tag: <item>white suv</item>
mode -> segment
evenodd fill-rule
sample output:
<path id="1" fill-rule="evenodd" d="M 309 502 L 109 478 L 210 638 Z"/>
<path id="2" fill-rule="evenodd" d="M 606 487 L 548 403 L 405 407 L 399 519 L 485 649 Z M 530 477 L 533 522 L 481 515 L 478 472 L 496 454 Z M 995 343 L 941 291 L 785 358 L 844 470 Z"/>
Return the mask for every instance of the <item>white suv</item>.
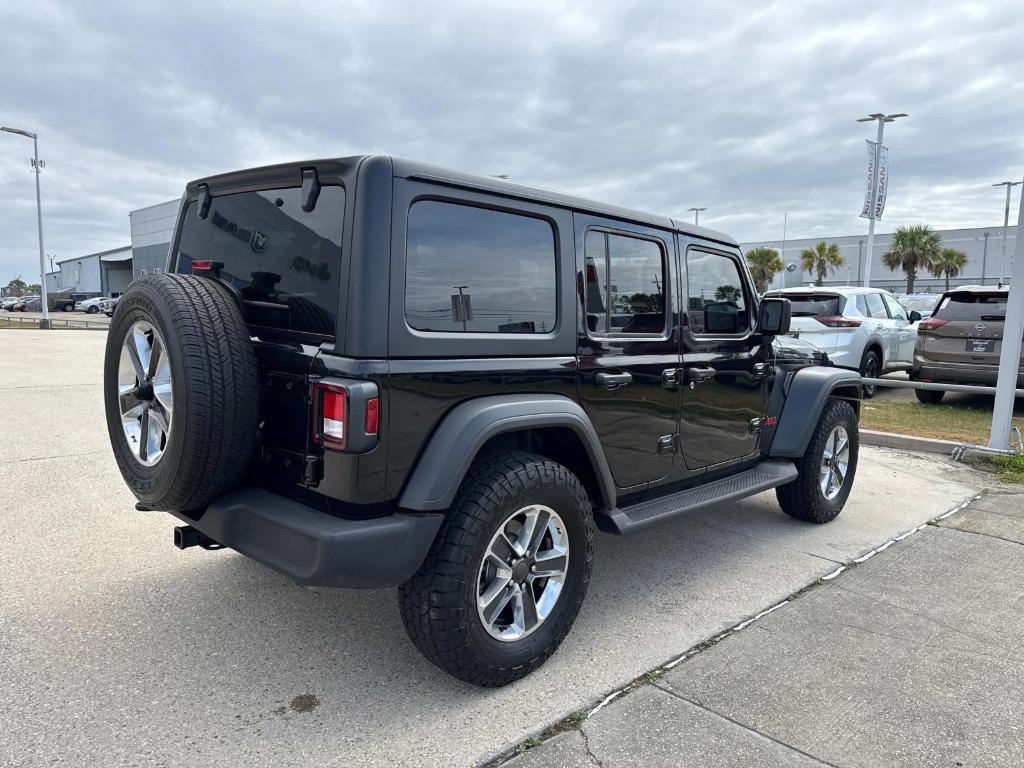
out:
<path id="1" fill-rule="evenodd" d="M 872 378 L 891 370 L 909 369 L 912 364 L 916 333 L 914 322 L 921 319 L 918 312 L 909 312 L 888 292 L 880 289 L 857 287 L 805 287 L 769 291 L 766 295 L 787 297 L 792 303 L 791 335 L 807 341 L 824 351 L 835 365 L 856 370 L 866 377 Z M 876 387 L 864 385 L 864 397 L 873 397 Z"/>

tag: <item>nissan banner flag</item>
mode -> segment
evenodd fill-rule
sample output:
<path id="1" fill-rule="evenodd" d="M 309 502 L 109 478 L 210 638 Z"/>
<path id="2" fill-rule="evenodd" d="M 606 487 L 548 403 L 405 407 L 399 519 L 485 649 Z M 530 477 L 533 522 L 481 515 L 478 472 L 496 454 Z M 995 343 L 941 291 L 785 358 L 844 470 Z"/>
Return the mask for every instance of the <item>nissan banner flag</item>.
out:
<path id="1" fill-rule="evenodd" d="M 884 146 L 879 146 L 878 157 L 878 174 L 874 208 L 872 211 L 872 185 L 875 180 L 875 153 L 877 142 L 866 141 L 867 147 L 868 170 L 867 175 L 867 184 L 864 202 L 860 216 L 864 218 L 880 219 L 885 205 L 888 177 L 888 149 Z"/>

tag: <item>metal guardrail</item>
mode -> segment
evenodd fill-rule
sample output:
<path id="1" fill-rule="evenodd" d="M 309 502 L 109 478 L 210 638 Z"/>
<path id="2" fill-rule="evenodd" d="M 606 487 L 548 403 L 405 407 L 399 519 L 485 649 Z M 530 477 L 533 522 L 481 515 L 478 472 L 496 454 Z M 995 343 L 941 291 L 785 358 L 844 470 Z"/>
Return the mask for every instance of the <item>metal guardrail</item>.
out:
<path id="1" fill-rule="evenodd" d="M 73 318 L 51 317 L 49 321 L 49 329 L 107 330 L 110 324 L 105 321 Z M 0 328 L 39 329 L 43 327 L 41 318 L 33 317 L 19 317 L 11 313 L 5 312 L 0 314 Z"/>
<path id="2" fill-rule="evenodd" d="M 996 386 L 948 384 L 914 381 L 909 381 L 879 378 L 862 378 L 862 382 L 871 385 L 883 387 L 949 392 L 959 392 L 977 394 L 996 395 Z M 1024 398 L 1024 389 L 1015 389 L 1015 396 Z"/>

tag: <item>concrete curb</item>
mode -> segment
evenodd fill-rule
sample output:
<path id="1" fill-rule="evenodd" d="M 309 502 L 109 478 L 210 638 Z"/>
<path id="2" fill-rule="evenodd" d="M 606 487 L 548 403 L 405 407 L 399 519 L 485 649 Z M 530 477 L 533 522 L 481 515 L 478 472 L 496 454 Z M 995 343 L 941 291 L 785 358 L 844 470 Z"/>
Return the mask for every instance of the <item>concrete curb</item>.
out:
<path id="1" fill-rule="evenodd" d="M 869 430 L 862 429 L 859 431 L 861 444 L 866 445 L 937 454 L 949 456 L 958 445 L 963 445 L 960 442 Z"/>

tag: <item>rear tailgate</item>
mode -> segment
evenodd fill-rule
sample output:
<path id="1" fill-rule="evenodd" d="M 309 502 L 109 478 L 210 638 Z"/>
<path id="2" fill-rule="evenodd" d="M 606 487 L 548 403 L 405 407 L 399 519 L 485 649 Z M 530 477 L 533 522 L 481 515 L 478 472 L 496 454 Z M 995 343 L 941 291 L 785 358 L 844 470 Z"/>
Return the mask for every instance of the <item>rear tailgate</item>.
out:
<path id="1" fill-rule="evenodd" d="M 953 363 L 997 366 L 1001 352 L 1007 296 L 1005 292 L 982 293 L 972 292 L 954 293 L 944 297 L 932 319 L 922 322 L 918 331 L 922 341 L 919 345 L 919 355 L 926 360 L 938 363 Z"/>
<path id="2" fill-rule="evenodd" d="M 853 332 L 854 326 L 852 322 L 844 322 L 842 315 L 845 303 L 844 297 L 830 293 L 810 291 L 806 293 L 791 293 L 779 294 L 790 301 L 792 312 L 790 335 L 797 337 L 810 343 L 827 353 L 834 353 L 840 345 L 842 335 Z"/>
<path id="3" fill-rule="evenodd" d="M 266 189 L 228 187 L 209 198 L 204 211 L 199 200 L 190 201 L 181 216 L 173 263 L 176 272 L 204 274 L 229 286 L 238 299 L 255 346 L 260 382 L 260 417 L 257 461 L 253 466 L 253 482 L 270 487 L 314 484 L 320 471 L 319 452 L 311 447 L 310 372 L 322 345 L 335 343 L 342 264 L 342 237 L 345 207 L 345 188 L 338 184 L 324 184 L 312 202 L 301 185 L 298 169 L 280 181 L 273 180 Z"/>

